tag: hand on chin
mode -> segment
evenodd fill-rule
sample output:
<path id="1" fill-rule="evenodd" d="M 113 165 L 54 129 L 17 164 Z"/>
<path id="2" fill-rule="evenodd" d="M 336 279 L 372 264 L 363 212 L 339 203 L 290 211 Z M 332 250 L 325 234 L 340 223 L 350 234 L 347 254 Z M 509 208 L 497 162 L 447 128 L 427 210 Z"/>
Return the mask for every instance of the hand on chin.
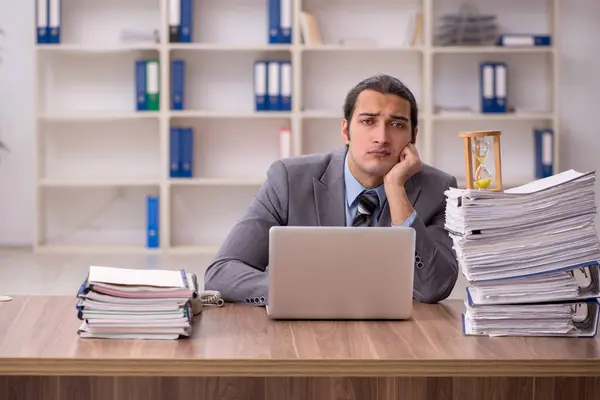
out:
<path id="1" fill-rule="evenodd" d="M 404 186 L 406 181 L 420 170 L 422 164 L 417 150 L 412 144 L 408 144 L 403 150 L 400 155 L 399 160 L 386 174 L 384 180 L 387 185 L 391 185 Z"/>

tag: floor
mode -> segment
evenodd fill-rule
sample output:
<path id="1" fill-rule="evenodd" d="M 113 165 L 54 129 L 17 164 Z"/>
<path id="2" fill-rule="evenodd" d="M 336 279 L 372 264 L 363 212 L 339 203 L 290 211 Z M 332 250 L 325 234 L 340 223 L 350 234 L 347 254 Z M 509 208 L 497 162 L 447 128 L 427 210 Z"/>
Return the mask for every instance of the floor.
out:
<path id="1" fill-rule="evenodd" d="M 25 294 L 48 295 L 75 295 L 86 275 L 90 265 L 96 265 L 129 268 L 152 268 L 175 269 L 183 268 L 187 271 L 196 273 L 200 287 L 204 287 L 204 272 L 214 256 L 201 254 L 169 255 L 115 254 L 35 254 L 28 248 L 0 248 L 0 295 L 21 295 Z M 464 298 L 465 288 L 464 278 L 459 275 L 459 280 L 450 298 Z"/>

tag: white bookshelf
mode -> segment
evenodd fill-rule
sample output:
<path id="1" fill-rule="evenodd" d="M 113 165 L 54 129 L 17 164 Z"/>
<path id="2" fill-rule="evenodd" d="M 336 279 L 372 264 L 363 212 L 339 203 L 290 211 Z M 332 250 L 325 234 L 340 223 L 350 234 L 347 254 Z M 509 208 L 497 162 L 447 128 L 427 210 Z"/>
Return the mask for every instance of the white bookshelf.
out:
<path id="1" fill-rule="evenodd" d="M 35 45 L 37 109 L 36 160 L 36 250 L 52 252 L 83 252 L 214 253 L 237 219 L 242 216 L 264 179 L 267 168 L 278 156 L 278 129 L 288 125 L 293 131 L 293 155 L 325 151 L 342 144 L 340 134 L 343 101 L 348 90 L 366 76 L 384 72 L 401 78 L 414 92 L 420 108 L 418 147 L 424 161 L 455 175 L 463 183 L 464 167 L 460 130 L 501 129 L 504 186 L 515 186 L 534 179 L 533 127 L 552 127 L 555 135 L 554 159 L 556 171 L 560 171 L 557 46 L 525 48 L 475 47 L 441 47 L 436 45 L 434 33 L 442 13 L 456 12 L 462 3 L 454 0 L 375 0 L 372 6 L 358 0 L 293 0 L 293 44 L 272 45 L 267 42 L 267 2 L 263 0 L 195 0 L 193 43 L 168 43 L 168 0 L 63 0 L 61 45 Z M 550 33 L 557 44 L 557 0 L 505 1 L 472 1 L 481 12 L 496 14 L 503 33 Z M 293 72 L 292 112 L 255 112 L 252 64 L 257 59 L 291 59 Z M 478 113 L 480 60 L 507 61 L 509 70 L 508 96 L 515 113 L 491 115 Z M 150 58 L 160 59 L 161 91 L 159 112 L 135 111 L 134 60 Z M 194 178 L 169 178 L 169 127 L 178 125 L 194 127 Z M 186 60 L 185 111 L 170 110 L 170 61 L 177 58 Z M 146 206 L 144 195 L 160 195 L 160 249 L 146 249 Z M 319 23 L 324 45 L 304 45 L 300 33 L 299 10 L 313 11 Z M 121 29 L 158 30 L 160 42 L 125 43 L 121 40 Z M 410 16 L 421 9 L 423 16 L 422 39 L 414 46 L 407 46 Z M 468 106 L 476 110 L 471 113 L 439 113 L 437 106 Z M 348 46 L 340 44 L 344 39 L 372 39 L 378 44 Z"/>

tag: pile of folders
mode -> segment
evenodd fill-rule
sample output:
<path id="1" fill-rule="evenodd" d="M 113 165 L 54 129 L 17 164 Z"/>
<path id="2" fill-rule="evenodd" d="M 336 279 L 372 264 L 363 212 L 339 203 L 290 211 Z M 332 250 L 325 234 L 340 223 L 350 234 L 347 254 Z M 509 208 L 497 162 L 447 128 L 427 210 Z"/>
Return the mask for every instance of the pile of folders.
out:
<path id="1" fill-rule="evenodd" d="M 453 241 L 460 270 L 468 282 L 463 319 L 463 332 L 469 335 L 594 337 L 598 330 L 600 286 L 599 275 L 600 245 L 594 226 L 596 212 L 594 172 L 583 173 L 571 170 L 531 182 L 522 186 L 500 192 L 452 188 L 446 192 L 446 229 Z"/>
<path id="2" fill-rule="evenodd" d="M 92 266 L 77 295 L 77 303 L 78 317 L 82 322 L 78 330 L 78 335 L 83 338 L 124 339 L 175 339 L 191 336 L 194 311 L 193 300 L 198 297 L 197 282 L 196 276 L 183 270 L 132 269 Z"/>

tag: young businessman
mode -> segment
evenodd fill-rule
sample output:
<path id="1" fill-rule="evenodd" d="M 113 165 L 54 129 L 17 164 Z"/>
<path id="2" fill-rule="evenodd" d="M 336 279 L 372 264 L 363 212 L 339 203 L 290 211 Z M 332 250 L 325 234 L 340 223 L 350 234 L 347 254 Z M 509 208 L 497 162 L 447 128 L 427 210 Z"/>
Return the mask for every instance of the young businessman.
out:
<path id="1" fill-rule="evenodd" d="M 444 190 L 457 185 L 455 178 L 421 162 L 414 144 L 418 133 L 418 112 L 416 102 L 410 90 L 395 78 L 385 75 L 378 75 L 362 81 L 348 93 L 344 106 L 344 117 L 341 128 L 341 136 L 346 146 L 323 154 L 314 154 L 275 161 L 268 170 L 266 183 L 261 187 L 246 214 L 232 229 L 205 275 L 206 290 L 219 290 L 226 301 L 239 302 L 261 305 L 268 303 L 268 253 L 269 229 L 275 225 L 310 226 L 384 226 L 412 226 L 416 231 L 416 247 L 413 297 L 420 302 L 434 303 L 445 299 L 453 289 L 458 275 L 457 263 L 450 238 L 444 229 L 445 211 Z"/>

